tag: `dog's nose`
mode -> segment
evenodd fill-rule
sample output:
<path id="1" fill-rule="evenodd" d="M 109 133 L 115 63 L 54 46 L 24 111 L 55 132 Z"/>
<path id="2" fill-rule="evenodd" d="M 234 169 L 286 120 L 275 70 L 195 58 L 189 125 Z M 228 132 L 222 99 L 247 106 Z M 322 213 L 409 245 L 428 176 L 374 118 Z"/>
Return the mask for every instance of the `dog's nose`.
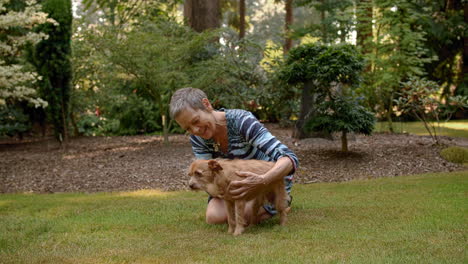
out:
<path id="1" fill-rule="evenodd" d="M 196 189 L 195 184 L 191 183 L 189 183 L 189 188 L 193 190 L 194 189 Z"/>

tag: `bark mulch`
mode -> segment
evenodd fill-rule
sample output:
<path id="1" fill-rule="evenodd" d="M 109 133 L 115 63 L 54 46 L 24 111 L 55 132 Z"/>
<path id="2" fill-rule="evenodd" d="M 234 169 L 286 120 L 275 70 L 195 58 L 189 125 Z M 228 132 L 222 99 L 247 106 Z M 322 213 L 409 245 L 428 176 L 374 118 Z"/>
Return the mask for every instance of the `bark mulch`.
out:
<path id="1" fill-rule="evenodd" d="M 171 143 L 167 145 L 162 142 L 162 138 L 158 136 L 101 137 L 74 138 L 66 149 L 62 149 L 53 139 L 25 140 L 21 142 L 13 140 L 4 140 L 0 142 L 0 193 L 29 192 L 45 193 L 64 192 L 91 192 L 148 189 L 157 189 L 168 191 L 186 189 L 188 178 L 186 171 L 193 158 L 188 135 L 174 135 L 170 137 Z M 462 170 L 468 170 L 467 167 L 445 161 L 439 154 L 442 147 L 435 145 L 429 137 L 404 134 L 386 134 L 380 133 L 370 136 L 352 135 L 349 140 L 349 153 L 341 153 L 341 140 L 311 139 L 295 140 L 290 137 L 291 131 L 280 127 L 275 124 L 266 124 L 272 133 L 298 155 L 301 164 L 295 175 L 295 183 L 333 182 L 417 174 L 429 172 L 444 172 Z M 442 142 L 446 145 L 454 145 L 468 147 L 468 139 L 443 137 Z"/>

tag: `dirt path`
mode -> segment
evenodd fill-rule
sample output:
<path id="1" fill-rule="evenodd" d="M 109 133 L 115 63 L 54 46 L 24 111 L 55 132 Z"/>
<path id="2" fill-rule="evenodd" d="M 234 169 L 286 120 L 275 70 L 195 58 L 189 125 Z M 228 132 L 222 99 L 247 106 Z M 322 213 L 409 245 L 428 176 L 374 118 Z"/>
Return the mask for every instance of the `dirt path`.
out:
<path id="1" fill-rule="evenodd" d="M 182 135 L 170 136 L 171 145 L 164 145 L 160 136 L 100 137 L 74 139 L 66 150 L 60 149 L 57 143 L 52 140 L 45 140 L 37 142 L 0 142 L 0 193 L 23 192 L 38 192 L 42 193 L 63 192 L 90 192 L 147 189 L 178 190 L 187 188 L 186 170 L 193 158 L 188 136 Z M 372 136 L 355 136 L 350 139 L 350 154 L 340 153 L 340 140 L 330 141 L 323 139 L 306 139 L 295 142 L 290 136 L 290 131 L 271 124 L 266 124 L 272 133 L 293 150 L 299 157 L 300 167 L 295 176 L 295 182 L 300 183 L 331 182 L 423 173 L 462 170 L 467 170 L 468 168 L 445 161 L 438 155 L 440 147 L 433 145 L 430 138 L 411 135 L 393 134 L 376 134 Z M 468 139 L 454 138 L 444 138 L 443 142 L 448 145 L 468 146 Z"/>

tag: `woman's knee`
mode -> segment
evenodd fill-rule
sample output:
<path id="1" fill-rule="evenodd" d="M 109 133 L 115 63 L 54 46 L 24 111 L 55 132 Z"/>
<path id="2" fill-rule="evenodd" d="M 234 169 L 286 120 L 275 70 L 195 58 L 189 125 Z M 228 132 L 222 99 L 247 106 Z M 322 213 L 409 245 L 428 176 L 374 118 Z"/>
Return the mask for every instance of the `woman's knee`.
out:
<path id="1" fill-rule="evenodd" d="M 215 198 L 213 198 L 208 204 L 206 212 L 206 222 L 209 224 L 223 224 L 227 222 L 227 216 L 225 207 L 224 202 L 223 200 Z"/>

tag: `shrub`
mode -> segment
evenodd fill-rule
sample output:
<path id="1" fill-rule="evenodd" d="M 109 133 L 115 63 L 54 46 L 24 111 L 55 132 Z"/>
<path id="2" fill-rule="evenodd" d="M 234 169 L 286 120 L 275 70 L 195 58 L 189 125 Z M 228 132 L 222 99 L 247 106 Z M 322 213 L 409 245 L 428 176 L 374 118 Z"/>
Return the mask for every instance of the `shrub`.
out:
<path id="1" fill-rule="evenodd" d="M 29 117 L 23 113 L 20 107 L 12 107 L 0 106 L 0 136 L 13 136 L 17 134 L 22 135 L 20 134 L 29 130 L 31 126 L 29 121 Z"/>
<path id="2" fill-rule="evenodd" d="M 461 96 L 449 96 L 446 104 L 441 100 L 438 94 L 440 89 L 439 85 L 435 82 L 423 78 L 413 77 L 406 82 L 401 83 L 403 87 L 398 99 L 395 100 L 396 105 L 402 113 L 410 114 L 415 117 L 423 123 L 426 129 L 435 142 L 439 145 L 439 140 L 438 133 L 440 129 L 440 121 L 445 118 L 447 122 L 458 109 L 462 109 L 468 107 L 468 98 Z"/>
<path id="3" fill-rule="evenodd" d="M 450 162 L 464 164 L 468 164 L 468 148 L 454 146 L 443 149 L 440 153 L 440 155 L 446 160 Z"/>

